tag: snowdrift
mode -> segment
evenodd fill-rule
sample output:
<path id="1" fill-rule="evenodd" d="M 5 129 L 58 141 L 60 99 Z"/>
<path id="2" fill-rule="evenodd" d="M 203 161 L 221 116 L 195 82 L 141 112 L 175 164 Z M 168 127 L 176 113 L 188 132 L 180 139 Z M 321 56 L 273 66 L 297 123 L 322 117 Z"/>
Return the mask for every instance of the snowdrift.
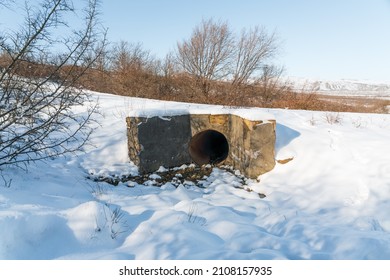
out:
<path id="1" fill-rule="evenodd" d="M 218 113 L 235 110 L 217 106 L 199 105 L 120 97 L 107 94 L 93 93 L 99 100 L 102 114 L 99 118 L 100 126 L 93 135 L 91 145 L 85 148 L 85 153 L 34 164 L 26 171 L 11 168 L 1 171 L 3 184 L 0 188 L 0 259 L 390 259 L 390 160 L 390 115 L 340 113 L 335 119 L 328 116 L 335 113 L 272 109 L 247 109 L 244 116 L 249 119 L 262 112 L 276 117 L 276 159 L 280 161 L 272 171 L 259 177 L 259 180 L 241 180 L 237 174 L 215 167 L 200 187 L 189 182 L 175 186 L 169 182 L 159 187 L 153 186 L 153 178 L 147 183 L 124 182 L 115 187 L 109 184 L 90 180 L 89 176 L 119 176 L 137 173 L 137 167 L 128 160 L 125 117 L 131 115 L 166 114 L 172 111 L 189 111 L 193 113 Z"/>

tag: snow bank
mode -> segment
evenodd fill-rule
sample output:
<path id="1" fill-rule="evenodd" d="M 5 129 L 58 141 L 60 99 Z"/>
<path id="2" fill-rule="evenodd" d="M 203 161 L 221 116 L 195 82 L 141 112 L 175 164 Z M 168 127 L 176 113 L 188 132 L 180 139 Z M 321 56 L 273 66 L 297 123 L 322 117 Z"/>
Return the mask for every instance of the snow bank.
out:
<path id="1" fill-rule="evenodd" d="M 10 188 L 0 186 L 0 259 L 390 259 L 390 222 L 388 215 L 390 208 L 390 145 L 390 115 L 340 113 L 337 123 L 329 123 L 328 114 L 335 113 L 268 109 L 231 109 L 218 106 L 207 106 L 120 97 L 106 94 L 93 94 L 99 99 L 102 114 L 99 118 L 100 126 L 95 133 L 90 146 L 85 148 L 85 153 L 32 165 L 28 172 L 12 168 L 2 171 L 2 176 L 8 183 L 12 179 Z M 117 176 L 138 172 L 136 168 L 127 158 L 126 129 L 125 117 L 129 115 L 168 114 L 183 112 L 208 113 L 234 112 L 246 118 L 272 116 L 277 122 L 276 160 L 291 159 L 286 164 L 277 164 L 274 170 L 260 177 L 260 182 L 249 180 L 244 184 L 232 173 L 216 168 L 204 182 L 204 189 L 188 184 L 176 188 L 168 183 L 160 188 L 145 185 L 121 183 L 116 187 L 87 179 L 90 174 Z M 260 198 L 259 193 L 265 194 L 266 198 Z"/>
<path id="2" fill-rule="evenodd" d="M 274 120 L 275 117 L 269 111 L 258 108 L 232 107 L 227 106 L 187 103 L 137 98 L 130 98 L 117 96 L 117 100 L 113 103 L 112 99 L 112 95 L 108 94 L 98 93 L 98 98 L 103 106 L 107 105 L 112 108 L 110 109 L 116 116 L 121 118 L 129 116 L 136 117 L 153 117 L 158 116 L 165 117 L 189 114 L 233 114 L 249 120 Z"/>

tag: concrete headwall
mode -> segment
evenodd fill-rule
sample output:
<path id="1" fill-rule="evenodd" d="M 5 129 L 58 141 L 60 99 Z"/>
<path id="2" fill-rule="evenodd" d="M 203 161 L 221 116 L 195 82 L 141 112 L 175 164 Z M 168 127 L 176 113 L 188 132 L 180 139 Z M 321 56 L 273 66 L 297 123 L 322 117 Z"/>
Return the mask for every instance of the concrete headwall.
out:
<path id="1" fill-rule="evenodd" d="M 199 133 L 206 130 L 214 130 L 220 132 L 225 136 L 228 143 L 228 154 L 223 163 L 241 171 L 247 177 L 254 178 L 273 169 L 275 162 L 275 128 L 276 124 L 275 120 L 248 120 L 232 114 L 222 114 L 218 115 L 202 114 L 190 114 L 177 116 L 144 118 L 146 117 L 128 117 L 127 120 L 129 157 L 138 166 L 141 173 L 146 173 L 156 171 L 160 166 L 169 167 L 175 167 L 184 164 L 188 164 L 194 161 L 189 152 L 189 144 L 192 138 Z"/>

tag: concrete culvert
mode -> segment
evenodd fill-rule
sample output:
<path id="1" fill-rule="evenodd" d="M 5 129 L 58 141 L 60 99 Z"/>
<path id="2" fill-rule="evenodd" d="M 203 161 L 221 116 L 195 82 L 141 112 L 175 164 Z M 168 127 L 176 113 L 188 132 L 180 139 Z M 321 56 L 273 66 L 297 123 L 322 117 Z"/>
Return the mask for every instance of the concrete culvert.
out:
<path id="1" fill-rule="evenodd" d="M 156 171 L 159 167 L 172 168 L 193 162 L 200 165 L 223 163 L 239 171 L 244 175 L 254 179 L 271 170 L 275 165 L 275 154 L 276 124 L 274 117 L 265 113 L 260 110 L 257 120 L 251 120 L 232 114 L 191 114 L 145 117 L 127 117 L 128 152 L 130 160 L 138 167 L 140 174 L 147 174 Z"/>
<path id="2" fill-rule="evenodd" d="M 215 130 L 209 130 L 201 131 L 192 137 L 189 143 L 189 153 L 192 159 L 195 163 L 199 165 L 210 164 L 216 164 L 220 163 L 225 160 L 228 156 L 229 152 L 229 145 L 227 140 L 225 136 L 221 133 Z"/>

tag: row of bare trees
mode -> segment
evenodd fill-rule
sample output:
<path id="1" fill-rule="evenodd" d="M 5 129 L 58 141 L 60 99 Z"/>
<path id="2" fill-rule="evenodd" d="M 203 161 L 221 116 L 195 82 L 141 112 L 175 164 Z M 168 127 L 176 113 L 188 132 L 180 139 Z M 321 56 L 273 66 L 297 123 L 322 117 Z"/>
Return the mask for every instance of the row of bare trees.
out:
<path id="1" fill-rule="evenodd" d="M 108 47 L 100 58 L 98 67 L 91 70 L 84 85 L 95 90 L 127 95 L 154 98 L 172 99 L 184 101 L 231 103 L 241 102 L 245 96 L 260 99 L 264 102 L 268 102 L 285 90 L 286 86 L 280 83 L 279 78 L 282 73 L 283 69 L 273 64 L 273 60 L 278 53 L 279 43 L 275 33 L 270 34 L 263 28 L 258 26 L 253 28 L 242 30 L 240 34 L 233 33 L 227 22 L 216 21 L 209 19 L 201 22 L 193 31 L 189 38 L 177 43 L 177 48 L 161 60 L 155 57 L 139 43 L 119 42 Z"/>
<path id="2" fill-rule="evenodd" d="M 32 6 L 27 3 L 21 12 L 25 15 L 23 24 L 18 31 L 0 31 L 0 169 L 9 165 L 23 166 L 27 163 L 54 157 L 81 150 L 92 132 L 97 103 L 92 102 L 87 89 L 134 96 L 185 101 L 210 102 L 232 104 L 239 100 L 241 105 L 243 99 L 259 98 L 264 101 L 271 100 L 273 95 L 284 88 L 276 82 L 281 72 L 272 62 L 278 51 L 278 42 L 274 33 L 268 34 L 264 28 L 258 27 L 242 30 L 240 34 L 233 33 L 227 22 L 204 20 L 195 28 L 188 39 L 177 43 L 177 48 L 163 59 L 157 59 L 139 43 L 120 42 L 115 44 L 107 45 L 104 29 L 99 25 L 98 14 L 99 0 L 86 0 L 84 8 L 81 13 L 75 9 L 71 0 L 40 0 L 40 5 Z M 75 16 L 85 22 L 80 29 L 74 30 L 70 19 Z M 16 9 L 12 0 L 0 0 L 0 11 L 12 7 Z M 76 106 L 86 109 L 76 114 Z"/>

